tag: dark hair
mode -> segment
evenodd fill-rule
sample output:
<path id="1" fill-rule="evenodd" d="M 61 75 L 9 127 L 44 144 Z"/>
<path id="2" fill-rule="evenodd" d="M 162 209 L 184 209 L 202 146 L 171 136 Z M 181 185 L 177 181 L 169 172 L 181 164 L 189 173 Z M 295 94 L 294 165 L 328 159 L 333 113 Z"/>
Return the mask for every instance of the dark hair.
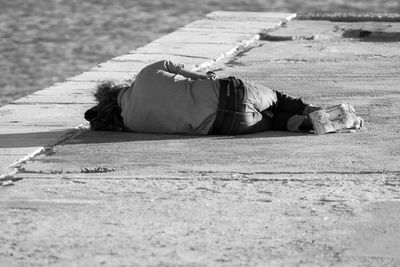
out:
<path id="1" fill-rule="evenodd" d="M 124 89 L 125 89 L 131 86 L 126 84 L 121 85 L 117 85 L 111 82 L 107 82 L 97 86 L 97 90 L 94 94 L 95 99 L 98 104 L 85 112 L 85 119 L 89 121 L 91 129 L 99 131 L 120 131 L 124 130 L 124 126 L 120 108 L 117 101 L 119 92 Z"/>

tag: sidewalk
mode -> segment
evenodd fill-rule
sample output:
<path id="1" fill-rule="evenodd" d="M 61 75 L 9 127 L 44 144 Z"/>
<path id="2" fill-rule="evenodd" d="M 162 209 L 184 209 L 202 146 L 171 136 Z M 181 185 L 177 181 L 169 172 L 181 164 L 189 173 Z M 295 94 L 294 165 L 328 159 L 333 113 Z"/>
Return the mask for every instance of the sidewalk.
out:
<path id="1" fill-rule="evenodd" d="M 196 21 L 123 56 L 119 56 L 95 67 L 91 70 L 71 78 L 67 81 L 50 87 L 18 100 L 11 104 L 0 108 L 0 123 L 1 127 L 0 142 L 0 178 L 15 172 L 15 166 L 27 159 L 42 152 L 45 147 L 54 145 L 68 136 L 74 133 L 74 128 L 85 123 L 82 115 L 85 110 L 93 104 L 92 93 L 97 83 L 106 80 L 121 82 L 132 78 L 142 67 L 159 60 L 167 58 L 184 64 L 188 67 L 197 70 L 206 68 L 232 55 L 248 46 L 258 38 L 258 33 L 263 29 L 269 29 L 280 25 L 283 21 L 292 19 L 296 14 L 274 13 L 247 13 L 213 12 L 204 19 Z"/>
<path id="2" fill-rule="evenodd" d="M 400 154 L 399 127 L 400 97 L 398 93 L 400 45 L 400 22 L 341 22 L 293 20 L 282 26 L 282 19 L 294 18 L 293 14 L 213 12 L 204 20 L 194 22 L 130 54 L 118 57 L 64 83 L 27 97 L 0 109 L 2 127 L 6 130 L 0 139 L 2 158 L 12 163 L 29 153 L 42 151 L 31 160 L 19 165 L 15 186 L 0 187 L 0 261 L 7 266 L 31 265 L 84 266 L 288 266 L 311 265 L 399 266 L 400 234 L 400 172 L 398 160 Z M 82 111 L 93 104 L 89 95 L 98 80 L 130 78 L 144 65 L 164 57 L 191 65 L 195 69 L 208 68 L 216 70 L 220 76 L 235 75 L 266 84 L 290 94 L 303 97 L 306 101 L 326 105 L 350 102 L 366 121 L 367 129 L 358 133 L 322 135 L 270 132 L 241 136 L 197 136 L 81 131 L 69 131 L 83 122 Z M 46 147 L 77 132 L 81 133 L 54 146 Z M 260 36 L 259 32 L 270 28 L 276 29 Z M 7 114 L 21 114 L 17 118 Z M 29 114 L 38 114 L 29 120 Z M 287 41 L 277 41 L 282 36 Z"/>

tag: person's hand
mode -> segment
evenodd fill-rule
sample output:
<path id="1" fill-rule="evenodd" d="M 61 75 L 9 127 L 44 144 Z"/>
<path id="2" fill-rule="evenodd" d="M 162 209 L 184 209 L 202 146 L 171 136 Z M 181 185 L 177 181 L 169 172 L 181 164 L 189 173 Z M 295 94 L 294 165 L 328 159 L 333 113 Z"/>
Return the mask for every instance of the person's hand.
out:
<path id="1" fill-rule="evenodd" d="M 212 71 L 208 71 L 206 74 L 207 78 L 210 79 L 216 79 L 219 77 Z"/>

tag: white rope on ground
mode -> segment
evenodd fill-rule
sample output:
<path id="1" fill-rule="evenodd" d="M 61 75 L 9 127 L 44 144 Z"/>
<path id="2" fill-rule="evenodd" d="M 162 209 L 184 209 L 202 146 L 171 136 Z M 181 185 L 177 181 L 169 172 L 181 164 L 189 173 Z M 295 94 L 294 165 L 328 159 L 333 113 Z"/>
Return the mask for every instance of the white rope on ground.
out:
<path id="1" fill-rule="evenodd" d="M 259 32 L 261 33 L 256 34 L 252 37 L 246 40 L 241 41 L 239 44 L 233 47 L 226 52 L 222 53 L 220 56 L 215 59 L 205 62 L 201 64 L 196 67 L 192 68 L 192 71 L 200 71 L 206 69 L 208 69 L 217 63 L 218 63 L 224 60 L 228 60 L 240 53 L 245 51 L 252 47 L 261 37 L 262 31 Z M 278 23 L 273 29 L 274 29 L 284 26 L 289 21 L 286 19 L 281 19 Z M 294 14 L 290 19 L 290 20 L 296 17 Z M 272 29 L 268 29 L 268 31 L 272 30 Z"/>

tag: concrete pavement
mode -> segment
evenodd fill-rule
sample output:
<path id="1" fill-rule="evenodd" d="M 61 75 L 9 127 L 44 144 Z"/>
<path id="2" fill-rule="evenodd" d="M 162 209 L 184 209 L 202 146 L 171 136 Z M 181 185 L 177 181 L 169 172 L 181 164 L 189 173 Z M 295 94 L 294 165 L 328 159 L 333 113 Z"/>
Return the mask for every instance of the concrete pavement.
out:
<path id="1" fill-rule="evenodd" d="M 282 13 L 251 13 L 213 12 L 203 19 L 196 21 L 127 54 L 116 57 L 93 68 L 89 71 L 67 79 L 67 81 L 36 92 L 0 108 L 0 122 L 1 128 L 0 137 L 0 179 L 13 174 L 20 163 L 44 151 L 45 147 L 53 145 L 80 131 L 76 127 L 81 128 L 85 122 L 82 116 L 83 112 L 93 104 L 92 93 L 99 82 L 106 81 L 125 82 L 123 81 L 134 79 L 135 75 L 142 67 L 159 60 L 168 58 L 174 61 L 183 63 L 187 67 L 195 70 L 204 69 L 234 54 L 250 45 L 259 37 L 258 33 L 262 30 L 274 28 L 293 18 L 296 14 Z"/>
<path id="2" fill-rule="evenodd" d="M 270 132 L 241 136 L 195 136 L 85 131 L 54 146 L 48 147 L 29 161 L 19 165 L 15 186 L 1 187 L 0 204 L 0 260 L 8 266 L 31 265 L 82 266 L 92 265 L 119 266 L 395 266 L 400 265 L 400 214 L 399 121 L 400 101 L 398 91 L 399 78 L 400 24 L 393 22 L 339 22 L 294 20 L 265 34 L 257 35 L 271 20 L 279 24 L 279 18 L 293 15 L 251 14 L 216 12 L 204 21 L 195 22 L 187 26 L 213 34 L 212 40 L 231 52 L 224 54 L 218 51 L 219 61 L 208 58 L 199 38 L 198 45 L 182 44 L 184 40 L 174 33 L 126 56 L 119 57 L 69 81 L 69 85 L 80 83 L 90 84 L 98 80 L 93 72 L 101 71 L 105 78 L 122 79 L 128 69 L 143 63 L 135 57 L 156 59 L 160 52 L 150 54 L 168 43 L 183 55 L 169 50 L 170 55 L 161 55 L 187 64 L 193 59 L 198 68 L 207 66 L 221 75 L 235 75 L 262 83 L 317 104 L 351 103 L 366 121 L 367 128 L 358 133 L 322 135 Z M 20 148 L 34 147 L 46 138 L 46 129 Z M 190 52 L 184 46 L 200 52 L 198 58 L 186 58 Z M 91 103 L 78 96 L 82 103 L 82 108 Z M 234 42 L 237 48 L 229 49 L 228 42 Z M 209 19 L 215 22 L 204 26 Z M 275 41 L 284 36 L 286 41 Z M 67 123 L 68 117 L 59 124 Z"/>

